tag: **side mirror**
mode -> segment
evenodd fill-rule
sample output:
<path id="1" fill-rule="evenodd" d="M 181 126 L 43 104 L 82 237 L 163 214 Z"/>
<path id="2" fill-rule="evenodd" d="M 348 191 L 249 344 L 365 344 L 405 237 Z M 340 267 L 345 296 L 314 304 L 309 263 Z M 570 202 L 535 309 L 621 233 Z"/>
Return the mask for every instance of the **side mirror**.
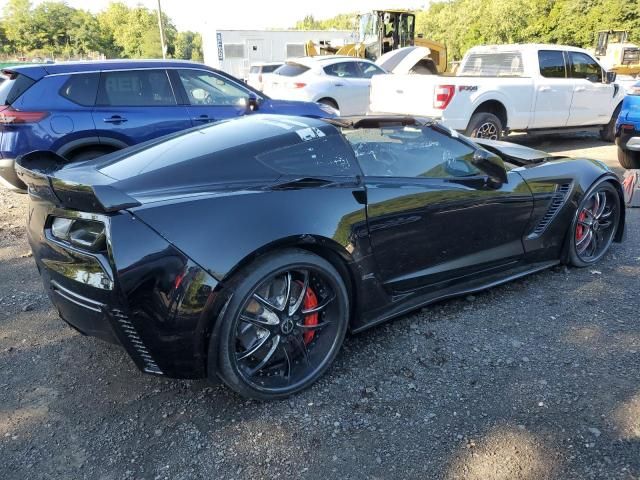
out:
<path id="1" fill-rule="evenodd" d="M 481 170 L 486 173 L 489 177 L 498 187 L 508 182 L 506 169 L 502 158 L 484 149 L 478 149 L 473 153 L 472 163 Z"/>
<path id="2" fill-rule="evenodd" d="M 613 71 L 606 71 L 605 74 L 605 83 L 609 84 L 614 83 L 617 77 L 617 73 Z"/>
<path id="3" fill-rule="evenodd" d="M 259 110 L 259 102 L 258 98 L 254 95 L 250 95 L 247 99 L 246 104 L 247 109 L 247 113 L 253 112 Z"/>

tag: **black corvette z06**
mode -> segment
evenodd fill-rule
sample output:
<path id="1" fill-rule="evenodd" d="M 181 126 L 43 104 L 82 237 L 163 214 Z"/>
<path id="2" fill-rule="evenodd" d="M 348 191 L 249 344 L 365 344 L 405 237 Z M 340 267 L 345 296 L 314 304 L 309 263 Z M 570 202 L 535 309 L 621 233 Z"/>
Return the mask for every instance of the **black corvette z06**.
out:
<path id="1" fill-rule="evenodd" d="M 171 377 L 219 379 L 243 396 L 261 399 L 281 398 L 308 387 L 322 375 L 336 357 L 347 331 L 357 332 L 434 301 L 487 288 L 560 263 L 583 267 L 598 261 L 623 234 L 625 217 L 621 186 L 616 176 L 598 161 L 557 157 L 508 143 L 479 140 L 474 142 L 427 120 L 405 117 L 359 117 L 327 121 L 256 114 L 169 136 L 94 160 L 66 165 L 64 159 L 50 152 L 33 152 L 18 160 L 17 172 L 29 189 L 28 237 L 46 289 L 62 318 L 80 332 L 121 344 L 142 371 Z"/>

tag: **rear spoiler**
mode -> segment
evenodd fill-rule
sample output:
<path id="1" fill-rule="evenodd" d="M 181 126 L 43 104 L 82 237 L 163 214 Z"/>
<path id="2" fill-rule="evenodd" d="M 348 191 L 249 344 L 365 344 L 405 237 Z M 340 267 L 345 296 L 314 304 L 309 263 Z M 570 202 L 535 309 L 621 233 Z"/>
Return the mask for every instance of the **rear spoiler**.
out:
<path id="1" fill-rule="evenodd" d="M 61 207 L 80 211 L 98 213 L 109 213 L 142 205 L 138 201 L 109 185 L 101 184 L 90 185 L 56 177 L 56 175 L 68 162 L 65 158 L 51 151 L 34 151 L 17 158 L 15 167 L 17 175 L 27 186 L 29 195 L 35 198 L 47 201 Z"/>

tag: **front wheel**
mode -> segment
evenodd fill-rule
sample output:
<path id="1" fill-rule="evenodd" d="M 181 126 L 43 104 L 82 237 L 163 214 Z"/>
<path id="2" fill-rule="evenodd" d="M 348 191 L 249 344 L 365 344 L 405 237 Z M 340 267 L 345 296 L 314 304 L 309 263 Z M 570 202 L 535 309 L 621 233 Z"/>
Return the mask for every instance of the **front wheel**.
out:
<path id="1" fill-rule="evenodd" d="M 504 127 L 498 117 L 490 113 L 481 112 L 473 114 L 465 131 L 465 135 L 470 137 L 481 138 L 492 140 L 500 140 L 503 133 Z"/>
<path id="2" fill-rule="evenodd" d="M 599 132 L 601 140 L 608 142 L 614 142 L 615 138 L 615 128 L 616 122 L 621 110 L 621 105 L 618 105 L 614 111 L 612 116 L 608 124 L 604 126 Z"/>
<path id="3" fill-rule="evenodd" d="M 602 258 L 611 246 L 620 220 L 621 210 L 621 202 L 618 192 L 611 183 L 605 181 L 591 188 L 581 201 L 571 227 L 570 233 L 568 259 L 570 264 L 577 267 L 585 267 L 595 263 Z"/>
<path id="4" fill-rule="evenodd" d="M 217 349 L 219 374 L 226 385 L 245 397 L 262 400 L 270 400 L 283 398 L 309 387 L 326 371 L 338 353 L 346 333 L 349 314 L 349 301 L 347 291 L 340 275 L 329 262 L 318 256 L 302 250 L 292 249 L 267 255 L 255 261 L 232 279 L 230 289 L 234 293 L 223 315 Z"/>

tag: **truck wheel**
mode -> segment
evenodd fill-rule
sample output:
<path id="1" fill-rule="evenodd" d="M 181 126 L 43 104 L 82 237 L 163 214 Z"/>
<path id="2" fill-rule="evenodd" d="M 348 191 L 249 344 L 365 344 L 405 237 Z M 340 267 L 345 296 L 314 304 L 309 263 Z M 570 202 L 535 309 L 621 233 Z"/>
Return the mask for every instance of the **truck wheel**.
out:
<path id="1" fill-rule="evenodd" d="M 621 109 L 621 105 L 618 105 L 614 111 L 609 123 L 602 128 L 599 133 L 600 137 L 603 141 L 610 142 L 614 142 L 615 138 L 615 125 Z"/>
<path id="2" fill-rule="evenodd" d="M 499 118 L 491 113 L 480 112 L 474 114 L 471 118 L 464 134 L 470 137 L 483 138 L 493 140 L 500 140 L 503 133 L 503 126 Z"/>
<path id="3" fill-rule="evenodd" d="M 340 110 L 336 101 L 330 98 L 323 98 L 317 101 L 319 103 L 330 106 L 331 107 L 337 110 Z"/>
<path id="4" fill-rule="evenodd" d="M 640 169 L 640 152 L 627 151 L 622 149 L 618 146 L 617 153 L 618 159 L 621 166 L 626 169 Z"/>

